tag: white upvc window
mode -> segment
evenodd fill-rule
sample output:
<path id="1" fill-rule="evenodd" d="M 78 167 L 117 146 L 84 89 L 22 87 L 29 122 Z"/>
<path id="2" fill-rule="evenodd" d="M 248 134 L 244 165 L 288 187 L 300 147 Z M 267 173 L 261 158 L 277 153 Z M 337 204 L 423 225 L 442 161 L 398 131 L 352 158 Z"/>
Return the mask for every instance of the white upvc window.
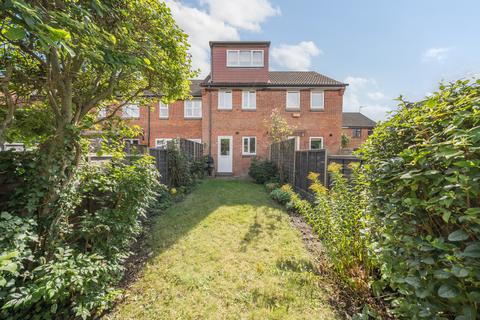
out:
<path id="1" fill-rule="evenodd" d="M 300 108 L 300 91 L 287 91 L 286 98 L 286 109 L 291 110 L 299 110 Z"/>
<path id="2" fill-rule="evenodd" d="M 139 141 L 140 143 L 139 139 L 125 139 L 124 141 L 129 143 L 131 145 L 139 145 Z"/>
<path id="3" fill-rule="evenodd" d="M 218 93 L 218 109 L 223 110 L 231 110 L 232 108 L 232 91 L 230 90 L 220 90 Z"/>
<path id="4" fill-rule="evenodd" d="M 227 67 L 264 67 L 264 50 L 227 50 Z"/>
<path id="5" fill-rule="evenodd" d="M 323 137 L 310 137 L 310 150 L 319 150 L 324 148 L 323 143 Z"/>
<path id="6" fill-rule="evenodd" d="M 242 93 L 242 109 L 253 110 L 257 109 L 256 108 L 256 91 L 252 90 L 244 90 Z"/>
<path id="7" fill-rule="evenodd" d="M 122 107 L 122 118 L 139 118 L 140 116 L 140 112 L 139 105 L 137 104 L 126 104 L 126 105 Z"/>
<path id="8" fill-rule="evenodd" d="M 200 143 L 201 144 L 202 143 L 202 139 L 198 139 L 197 138 L 193 139 L 186 139 L 193 142 Z"/>
<path id="9" fill-rule="evenodd" d="M 159 104 L 159 118 L 164 119 L 168 119 L 169 117 L 169 106 L 166 104 L 160 101 Z"/>
<path id="10" fill-rule="evenodd" d="M 187 118 L 201 118 L 202 116 L 202 103 L 201 99 L 194 99 L 192 100 L 186 100 L 184 103 L 184 117 Z"/>
<path id="11" fill-rule="evenodd" d="M 245 155 L 256 155 L 256 137 L 243 137 L 243 143 L 242 154 Z"/>
<path id="12" fill-rule="evenodd" d="M 324 110 L 324 91 L 311 91 L 311 100 L 310 98 L 311 105 L 311 110 Z"/>
<path id="13" fill-rule="evenodd" d="M 160 148 L 164 149 L 167 148 L 168 142 L 172 141 L 174 139 L 170 138 L 158 138 L 156 139 L 155 140 L 155 144 L 156 148 Z"/>

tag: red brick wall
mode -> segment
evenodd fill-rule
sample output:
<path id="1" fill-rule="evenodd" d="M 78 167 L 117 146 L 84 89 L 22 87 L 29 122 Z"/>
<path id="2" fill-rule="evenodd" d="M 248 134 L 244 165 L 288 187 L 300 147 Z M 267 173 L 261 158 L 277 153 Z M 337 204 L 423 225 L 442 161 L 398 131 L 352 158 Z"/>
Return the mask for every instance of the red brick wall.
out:
<path id="1" fill-rule="evenodd" d="M 184 118 L 184 101 L 177 101 L 169 105 L 169 119 L 160 119 L 159 114 L 159 108 L 158 101 L 154 101 L 152 101 L 150 112 L 151 122 L 150 147 L 155 147 L 155 139 L 160 138 L 175 138 L 179 137 L 189 139 L 202 139 L 202 119 L 194 119 Z M 140 118 L 129 120 L 131 124 L 140 126 L 143 128 L 144 132 L 143 140 L 141 140 L 141 144 L 148 144 L 147 138 L 148 122 L 148 106 L 140 106 Z"/>
<path id="2" fill-rule="evenodd" d="M 257 157 L 267 158 L 271 142 L 267 136 L 267 129 L 264 119 L 268 119 L 273 109 L 277 107 L 290 124 L 296 127 L 296 131 L 300 134 L 300 149 L 309 149 L 309 137 L 324 137 L 324 145 L 331 154 L 338 153 L 340 148 L 343 90 L 337 90 L 325 91 L 325 111 L 310 111 L 310 90 L 301 90 L 300 101 L 300 111 L 296 112 L 286 111 L 286 90 L 263 89 L 257 91 L 256 111 L 246 111 L 241 109 L 242 90 L 233 90 L 233 111 L 218 110 L 218 90 L 211 90 L 212 114 L 212 144 L 211 153 L 217 163 L 217 137 L 222 135 L 233 136 L 233 176 L 247 176 L 252 156 L 242 156 L 242 136 L 257 136 Z M 208 106 L 209 96 L 208 92 L 204 91 L 203 98 L 203 119 L 202 126 L 204 143 L 208 143 L 209 125 L 209 110 Z M 208 152 L 208 145 L 206 150 Z"/>
<path id="3" fill-rule="evenodd" d="M 249 83 L 256 82 L 268 82 L 269 49 L 267 45 L 254 45 L 244 46 L 238 45 L 234 46 L 216 45 L 212 49 L 211 65 L 212 77 L 213 82 L 245 82 Z M 260 49 L 264 50 L 264 67 L 251 67 L 247 68 L 243 67 L 227 67 L 227 50 L 240 50 L 243 49 L 245 50 Z"/>
<path id="4" fill-rule="evenodd" d="M 353 128 L 342 128 L 342 133 L 346 135 L 346 136 L 350 138 L 350 141 L 347 147 L 347 148 L 351 149 L 355 149 L 359 148 L 360 145 L 365 142 L 368 137 L 368 130 L 374 128 L 361 128 L 361 137 L 357 138 L 353 138 L 352 136 L 353 132 Z"/>

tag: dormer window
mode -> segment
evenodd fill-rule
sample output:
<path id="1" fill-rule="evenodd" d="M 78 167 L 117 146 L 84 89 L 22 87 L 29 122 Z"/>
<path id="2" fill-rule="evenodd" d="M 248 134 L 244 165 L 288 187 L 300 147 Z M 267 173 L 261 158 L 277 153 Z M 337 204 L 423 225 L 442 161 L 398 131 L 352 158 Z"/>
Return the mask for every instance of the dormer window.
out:
<path id="1" fill-rule="evenodd" d="M 227 50 L 227 67 L 264 67 L 264 50 Z"/>

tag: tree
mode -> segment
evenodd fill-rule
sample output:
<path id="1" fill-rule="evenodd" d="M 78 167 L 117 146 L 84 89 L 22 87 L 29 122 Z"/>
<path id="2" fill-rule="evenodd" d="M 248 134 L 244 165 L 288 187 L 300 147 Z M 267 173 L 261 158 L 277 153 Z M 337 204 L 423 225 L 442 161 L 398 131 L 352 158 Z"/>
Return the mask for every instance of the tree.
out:
<path id="1" fill-rule="evenodd" d="M 267 128 L 267 134 L 273 143 L 281 143 L 289 139 L 293 134 L 294 127 L 288 124 L 287 120 L 282 116 L 277 108 L 273 108 L 270 118 L 265 120 L 265 124 Z M 284 162 L 283 156 L 279 156 L 278 163 L 277 162 L 279 175 L 281 181 L 285 181 Z M 285 146 L 281 145 L 280 147 L 282 148 Z"/>
<path id="2" fill-rule="evenodd" d="M 347 147 L 350 142 L 350 138 L 346 135 L 342 133 L 341 138 L 341 148 L 347 148 Z"/>
<path id="3" fill-rule="evenodd" d="M 53 223 L 58 217 L 51 217 L 51 211 L 61 191 L 71 180 L 82 158 L 81 133 L 103 121 L 111 119 L 122 106 L 141 97 L 146 90 L 162 95 L 165 103 L 188 96 L 189 79 L 193 76 L 186 35 L 177 26 L 165 4 L 155 0 L 65 1 L 42 1 L 0 0 L 0 15 L 2 22 L 0 29 L 0 54 L 2 81 L 1 107 L 3 111 L 0 136 L 4 137 L 6 128 L 15 122 L 14 114 L 19 105 L 23 108 L 38 104 L 46 106 L 45 112 L 51 113 L 51 129 L 40 145 L 35 166 L 38 170 L 37 179 L 28 192 L 30 197 L 29 213 L 38 216 L 42 237 L 47 233 L 49 223 Z M 96 119 L 95 110 L 108 105 L 115 105 L 104 120 Z"/>

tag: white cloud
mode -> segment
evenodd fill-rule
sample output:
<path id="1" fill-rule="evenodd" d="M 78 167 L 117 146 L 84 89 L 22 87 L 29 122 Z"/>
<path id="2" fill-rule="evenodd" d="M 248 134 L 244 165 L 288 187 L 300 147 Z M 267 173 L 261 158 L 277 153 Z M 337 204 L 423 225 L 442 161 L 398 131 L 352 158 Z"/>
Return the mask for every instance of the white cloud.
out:
<path id="1" fill-rule="evenodd" d="M 392 101 L 382 92 L 378 90 L 378 84 L 375 79 L 362 77 L 349 76 L 345 78 L 344 82 L 350 84 L 346 89 L 344 99 L 344 111 L 351 112 L 359 112 L 359 111 L 375 120 L 384 120 L 386 117 L 388 112 L 392 110 Z"/>
<path id="2" fill-rule="evenodd" d="M 430 48 L 423 52 L 422 57 L 423 61 L 434 61 L 441 62 L 445 60 L 448 56 L 448 54 L 451 50 L 451 48 L 443 47 L 439 47 L 437 48 Z"/>
<path id="3" fill-rule="evenodd" d="M 248 0 L 236 1 L 214 0 L 202 0 L 202 3 L 206 4 L 209 8 L 210 15 L 215 19 L 221 20 L 235 27 L 251 31 L 259 32 L 261 28 L 260 24 L 264 22 L 267 18 L 280 15 L 281 11 L 278 7 L 273 7 L 271 3 L 267 0 Z"/>
<path id="4" fill-rule="evenodd" d="M 209 41 L 231 41 L 240 40 L 239 30 L 261 31 L 261 23 L 270 17 L 280 14 L 280 10 L 272 6 L 268 0 L 248 0 L 232 2 L 223 0 L 199 0 L 206 8 L 200 8 L 192 7 L 175 0 L 167 0 L 167 4 L 171 10 L 173 17 L 179 26 L 185 33 L 189 35 L 188 41 L 191 47 L 189 51 L 192 56 L 193 69 L 201 69 L 200 77 L 205 77 L 210 71 L 210 54 Z"/>
<path id="5" fill-rule="evenodd" d="M 285 68 L 293 70 L 306 70 L 310 67 L 311 63 L 312 57 L 317 56 L 323 52 L 316 46 L 314 42 L 310 41 L 303 41 L 297 44 L 291 45 L 283 44 L 272 48 L 271 52 L 271 56 L 274 62 L 278 65 Z"/>

